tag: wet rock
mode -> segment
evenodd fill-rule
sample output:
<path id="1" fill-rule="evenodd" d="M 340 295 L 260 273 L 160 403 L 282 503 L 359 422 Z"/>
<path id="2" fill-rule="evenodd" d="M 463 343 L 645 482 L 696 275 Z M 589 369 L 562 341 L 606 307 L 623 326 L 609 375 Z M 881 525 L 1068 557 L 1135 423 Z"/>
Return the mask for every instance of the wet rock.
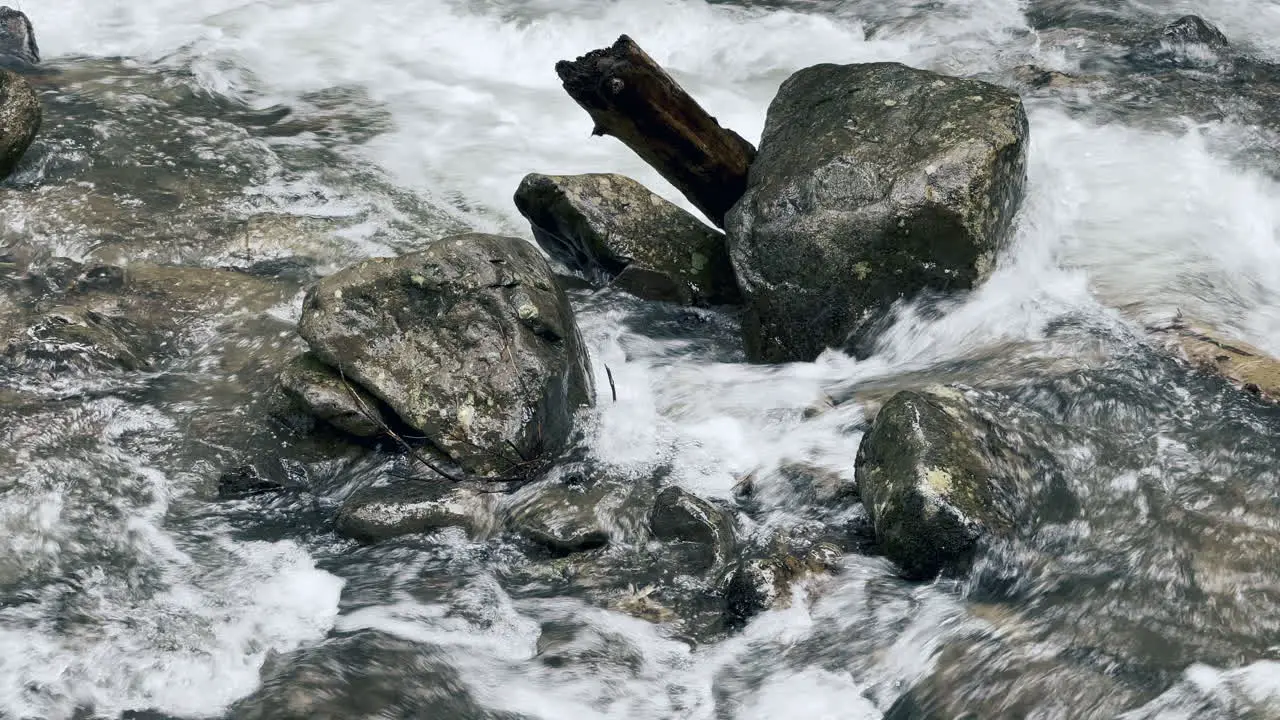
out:
<path id="1" fill-rule="evenodd" d="M 1149 328 L 1167 349 L 1203 371 L 1222 377 L 1234 386 L 1246 392 L 1274 402 L 1280 401 L 1280 360 L 1249 344 L 1228 338 L 1220 333 L 1178 317 L 1167 324 Z"/>
<path id="2" fill-rule="evenodd" d="M 532 462 L 550 457 L 563 447 L 572 430 L 575 411 L 591 402 L 594 393 L 587 360 L 571 308 L 546 263 L 533 246 L 520 239 L 469 233 L 442 239 L 421 252 L 365 261 L 325 278 L 307 294 L 299 329 L 317 357 L 383 401 L 405 422 L 469 473 L 487 475 L 521 471 Z"/>
<path id="3" fill-rule="evenodd" d="M 650 519 L 650 526 L 654 537 L 665 542 L 682 542 L 694 546 L 698 551 L 690 558 L 695 564 L 689 570 L 699 572 L 722 565 L 733 554 L 735 543 L 733 522 L 730 516 L 707 501 L 676 486 L 669 486 L 661 491 L 655 500 Z"/>
<path id="4" fill-rule="evenodd" d="M 38 96 L 25 79 L 8 70 L 0 69 L 0 177 L 9 175 L 17 165 L 37 134 L 42 122 L 42 111 Z"/>
<path id="5" fill-rule="evenodd" d="M 263 476 L 257 468 L 251 465 L 243 465 L 221 474 L 218 481 L 218 494 L 220 499 L 234 499 L 275 492 L 286 488 L 283 484 L 275 480 Z"/>
<path id="6" fill-rule="evenodd" d="M 656 195 L 631 178 L 612 174 L 557 176 L 531 174 L 525 177 L 515 195 L 516 206 L 531 224 L 538 243 L 554 257 L 600 284 L 611 284 L 640 298 L 686 304 L 718 304 L 739 302 L 740 296 L 728 256 L 724 236 L 677 206 Z"/>
<path id="7" fill-rule="evenodd" d="M 40 63 L 40 54 L 30 19 L 20 11 L 3 5 L 0 9 L 0 67 L 21 72 L 33 70 L 36 65 Z"/>
<path id="8" fill-rule="evenodd" d="M 797 583 L 838 571 L 843 553 L 839 545 L 804 528 L 800 528 L 790 533 L 774 535 L 764 547 L 751 550 L 738 564 L 728 582 L 725 592 L 725 619 L 730 627 L 739 627 L 761 612 L 790 606 L 793 590 Z"/>
<path id="9" fill-rule="evenodd" d="M 1222 58 L 1221 52 L 1229 47 L 1229 41 L 1219 29 L 1199 16 L 1186 15 L 1144 36 L 1127 56 L 1128 61 L 1140 64 L 1173 67 L 1187 67 L 1191 68 L 1216 65 Z"/>
<path id="10" fill-rule="evenodd" d="M 966 641 L 947 646 L 933 658 L 934 669 L 931 674 L 898 698 L 885 713 L 884 720 L 941 720 L 991 718 L 1109 718 L 1130 717 L 1124 713 L 1135 701 L 1135 694 L 1109 673 L 1070 658 L 1048 657 L 1012 643 L 986 638 L 978 641 Z M 1216 717 L 1210 714 L 1197 717 Z"/>
<path id="11" fill-rule="evenodd" d="M 481 534 L 493 527 L 492 495 L 447 481 L 425 481 L 400 481 L 389 487 L 375 487 L 356 493 L 344 502 L 337 516 L 336 527 L 340 534 L 360 541 L 375 542 L 404 535 L 427 533 L 450 527 L 462 528 L 473 534 Z"/>
<path id="12" fill-rule="evenodd" d="M 1009 532 L 1013 519 L 1013 487 L 1027 474 L 1010 461 L 1014 451 L 999 438 L 995 429 L 972 412 L 961 393 L 953 389 L 938 388 L 925 392 L 905 391 L 897 393 L 881 409 L 858 449 L 856 475 L 862 500 L 872 521 L 880 549 L 911 578 L 931 578 L 945 569 L 964 569 L 979 543 L 988 534 Z"/>
<path id="13" fill-rule="evenodd" d="M 1036 65 L 1024 65 L 1013 68 L 1012 72 L 1014 80 L 1022 87 L 1032 90 L 1048 89 L 1059 90 L 1085 86 L 1097 79 L 1095 78 L 1081 77 L 1054 70 L 1045 69 Z"/>
<path id="14" fill-rule="evenodd" d="M 263 312 L 282 300 L 282 290 L 262 280 L 234 272 L 137 264 L 126 268 L 107 266 L 84 266 L 57 258 L 41 267 L 33 267 L 15 283 L 5 283 L 10 291 L 0 294 L 0 364 L 12 372 L 28 374 L 152 369 L 159 360 L 174 354 L 197 326 L 227 322 L 243 313 Z"/>
<path id="15" fill-rule="evenodd" d="M 338 429 L 358 437 L 376 437 L 394 420 L 385 414 L 382 403 L 354 383 L 346 382 L 337 371 L 323 363 L 311 353 L 305 353 L 292 360 L 280 376 L 281 389 L 300 409 Z"/>
<path id="16" fill-rule="evenodd" d="M 483 707 L 437 646 L 421 644 L 376 631 L 364 630 L 354 633 L 332 637 L 319 644 L 280 656 L 263 666 L 260 688 L 231 707 L 227 716 L 232 720 L 346 720 L 384 718 L 468 718 L 474 720 L 521 720 L 520 716 Z"/>
<path id="17" fill-rule="evenodd" d="M 818 65 L 797 72 L 784 82 L 770 107 L 758 155 L 750 169 L 747 192 L 727 217 L 732 261 L 746 299 L 745 336 L 749 358 L 759 361 L 811 360 L 828 347 L 850 347 L 895 300 L 925 291 L 952 291 L 975 287 L 993 270 L 996 255 L 1006 245 L 1022 195 L 1026 173 L 1027 121 L 1019 96 L 1005 89 L 979 81 L 944 76 L 890 62 L 852 65 Z"/>
<path id="18" fill-rule="evenodd" d="M 609 534 L 599 510 L 601 504 L 609 494 L 611 487 L 607 482 L 591 480 L 565 480 L 558 476 L 525 488 L 515 495 L 505 514 L 505 525 L 510 532 L 542 545 L 559 554 L 575 553 L 602 547 L 609 542 Z"/>

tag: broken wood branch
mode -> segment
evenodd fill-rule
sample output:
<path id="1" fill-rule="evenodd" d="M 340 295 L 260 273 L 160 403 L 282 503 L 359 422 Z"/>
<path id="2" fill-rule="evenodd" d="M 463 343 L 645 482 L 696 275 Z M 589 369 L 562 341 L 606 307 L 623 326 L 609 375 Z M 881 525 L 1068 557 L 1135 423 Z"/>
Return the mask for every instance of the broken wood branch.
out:
<path id="1" fill-rule="evenodd" d="M 725 215 L 745 192 L 748 168 L 756 153 L 755 147 L 733 131 L 724 128 L 676 83 L 674 79 L 629 37 L 623 34 L 611 47 L 594 50 L 572 61 L 559 61 L 555 67 L 566 91 L 591 117 L 595 124 L 592 135 L 610 135 L 623 142 L 683 193 L 687 199 L 717 225 L 723 228 Z"/>

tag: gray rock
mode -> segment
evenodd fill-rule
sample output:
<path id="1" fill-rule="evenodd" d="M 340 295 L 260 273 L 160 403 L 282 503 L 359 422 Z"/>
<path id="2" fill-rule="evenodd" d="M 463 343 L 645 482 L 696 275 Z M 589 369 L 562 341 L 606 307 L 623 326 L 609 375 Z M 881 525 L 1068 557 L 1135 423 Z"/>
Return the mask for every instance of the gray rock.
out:
<path id="1" fill-rule="evenodd" d="M 42 121 L 42 109 L 36 92 L 23 78 L 9 70 L 0 69 L 0 177 L 9 175 L 17 165 L 39 131 Z"/>
<path id="2" fill-rule="evenodd" d="M 450 527 L 462 528 L 473 534 L 483 533 L 493 527 L 492 495 L 447 481 L 402 481 L 388 487 L 375 487 L 356 493 L 343 503 L 336 520 L 336 529 L 342 535 L 362 541 L 374 542 L 404 535 L 426 533 Z"/>
<path id="3" fill-rule="evenodd" d="M 321 642 L 287 653 L 270 653 L 261 670 L 261 685 L 251 694 L 235 702 L 225 715 L 233 720 L 372 720 L 376 718 L 467 718 L 471 720 L 528 720 L 527 716 L 485 708 L 457 671 L 442 654 L 439 645 L 415 642 L 371 629 L 335 634 Z"/>
<path id="4" fill-rule="evenodd" d="M 382 403 L 353 382 L 345 382 L 338 371 L 324 364 L 311 353 L 305 353 L 292 360 L 280 375 L 281 388 L 299 408 L 345 432 L 358 437 L 374 437 L 383 433 L 383 427 L 389 426 L 393 419 L 384 413 Z"/>
<path id="5" fill-rule="evenodd" d="M 218 495 L 220 499 L 235 499 L 277 492 L 287 488 L 284 484 L 263 474 L 258 468 L 252 465 L 242 465 L 221 474 L 218 479 Z"/>
<path id="6" fill-rule="evenodd" d="M 1168 68 L 1210 68 L 1225 60 L 1222 52 L 1229 48 L 1230 43 L 1224 34 L 1214 25 L 1195 15 L 1186 15 L 1141 37 L 1131 51 L 1125 56 L 1125 60 L 1141 69 L 1158 71 Z"/>
<path id="7" fill-rule="evenodd" d="M 520 239 L 469 233 L 442 239 L 421 252 L 365 261 L 325 278 L 306 295 L 299 331 L 317 356 L 384 402 L 404 421 L 469 473 L 488 475 L 519 471 L 526 462 L 551 456 L 564 446 L 572 430 L 575 411 L 591 402 L 594 394 L 587 360 L 571 308 L 545 261 L 533 246 Z"/>
<path id="8" fill-rule="evenodd" d="M 792 532 L 775 535 L 762 547 L 752 548 L 738 563 L 728 582 L 725 592 L 725 619 L 730 627 L 742 626 L 753 616 L 768 610 L 789 607 L 795 583 L 838 571 L 843 552 L 837 544 L 807 531 L 802 527 Z"/>
<path id="9" fill-rule="evenodd" d="M 609 494 L 610 486 L 603 482 L 569 482 L 557 477 L 522 489 L 513 499 L 506 513 L 505 524 L 509 531 L 564 555 L 602 547 L 608 543 L 609 533 L 597 508 Z"/>
<path id="10" fill-rule="evenodd" d="M 600 284 L 612 283 L 620 289 L 645 299 L 691 304 L 720 304 L 740 302 L 740 295 L 729 259 L 724 235 L 625 175 L 591 174 L 568 176 L 526 175 L 515 195 L 516 206 L 531 224 L 538 243 L 554 257 Z"/>
<path id="11" fill-rule="evenodd" d="M 85 266 L 58 258 L 42 267 L 30 267 L 29 272 L 0 279 L 0 366 L 12 372 L 30 374 L 153 369 L 159 360 L 174 355 L 194 330 L 203 325 L 234 324 L 234 319 L 247 313 L 260 313 L 282 301 L 285 292 L 265 280 L 230 271 L 135 264 L 125 268 L 110 266 Z"/>
<path id="12" fill-rule="evenodd" d="M 750 168 L 747 192 L 727 217 L 731 255 L 747 304 L 744 332 L 750 359 L 771 362 L 812 359 L 828 347 L 849 347 L 895 300 L 927 290 L 947 291 L 974 287 L 992 271 L 996 256 L 1008 240 L 1025 184 L 1028 126 L 1020 98 L 1008 90 L 984 82 L 944 76 L 894 63 L 819 65 L 799 71 L 784 82 L 769 109 L 758 156 Z"/>
<path id="13" fill-rule="evenodd" d="M 725 563 L 732 554 L 735 544 L 733 521 L 730 517 L 709 502 L 675 486 L 669 486 L 661 491 L 655 500 L 650 519 L 650 526 L 655 538 L 667 542 L 683 542 L 695 545 L 702 551 L 696 557 L 698 567 L 689 568 L 696 573 Z"/>
<path id="14" fill-rule="evenodd" d="M 856 459 L 856 474 L 862 500 L 873 524 L 877 541 L 887 557 L 899 565 L 909 578 L 930 578 L 947 569 L 961 569 L 970 561 L 979 541 L 989 534 L 1006 534 L 1012 527 L 1014 489 L 1028 473 L 994 427 L 973 413 L 961 393 L 953 389 L 937 388 L 927 392 L 901 391 L 884 405 L 861 442 Z"/>
<path id="15" fill-rule="evenodd" d="M 0 9 L 0 67 L 24 71 L 29 71 L 40 62 L 39 48 L 36 42 L 32 25 L 26 14 L 3 5 Z"/>

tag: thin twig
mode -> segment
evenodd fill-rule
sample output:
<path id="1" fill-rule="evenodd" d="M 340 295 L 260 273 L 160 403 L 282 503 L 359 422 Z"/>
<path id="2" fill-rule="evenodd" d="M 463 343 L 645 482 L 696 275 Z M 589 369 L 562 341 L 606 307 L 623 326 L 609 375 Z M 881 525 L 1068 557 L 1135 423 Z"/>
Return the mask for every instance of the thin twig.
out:
<path id="1" fill-rule="evenodd" d="M 606 372 L 612 395 L 613 402 L 617 403 L 617 393 L 613 375 L 611 370 L 607 364 L 603 367 L 605 367 Z"/>
<path id="2" fill-rule="evenodd" d="M 357 404 L 362 414 L 379 426 L 385 433 L 391 437 L 408 453 L 432 471 L 453 482 L 463 482 L 459 478 L 439 467 L 413 448 L 377 414 L 372 412 L 345 376 L 345 373 L 340 362 L 337 368 L 344 387 L 350 396 Z"/>
<path id="3" fill-rule="evenodd" d="M 377 414 L 372 411 L 359 395 L 350 381 L 346 377 L 340 362 L 337 368 L 345 390 L 357 404 L 361 414 L 378 426 L 416 460 L 440 476 L 455 483 L 476 482 L 501 483 L 510 483 L 527 482 L 529 478 L 536 474 L 535 469 L 541 464 L 531 460 L 513 464 L 514 468 L 529 468 L 532 472 L 516 475 L 478 478 L 463 478 L 446 471 L 414 448 L 398 433 L 393 429 Z"/>

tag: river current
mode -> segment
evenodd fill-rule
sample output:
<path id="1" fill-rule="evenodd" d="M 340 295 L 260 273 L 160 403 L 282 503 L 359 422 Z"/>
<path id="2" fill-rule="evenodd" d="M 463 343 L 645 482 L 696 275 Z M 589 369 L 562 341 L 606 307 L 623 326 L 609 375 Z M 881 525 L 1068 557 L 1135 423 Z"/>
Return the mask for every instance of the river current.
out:
<path id="1" fill-rule="evenodd" d="M 1128 85 L 1117 39 L 1195 12 L 1219 27 L 1241 56 L 1280 64 L 1280 5 L 1268 0 L 787 0 L 728 2 L 669 0 L 26 0 L 49 74 L 38 78 L 46 124 L 18 172 L 0 188 L 0 250 L 37 258 L 140 260 L 217 268 L 306 253 L 323 274 L 365 257 L 392 255 L 466 228 L 533 238 L 510 198 L 525 173 L 623 172 L 687 209 L 685 199 L 617 141 L 589 137 L 591 121 L 561 90 L 552 66 L 629 33 L 724 125 L 758 142 L 769 100 L 787 75 L 807 65 L 888 60 L 1011 84 L 1020 65 L 1100 77 L 1090 88 L 1029 94 L 1029 183 L 1014 242 L 988 283 L 962 298 L 898 307 L 896 322 L 863 361 L 830 350 L 815 362 L 764 368 L 744 363 L 733 312 L 667 307 L 608 292 L 573 295 L 599 388 L 614 386 L 584 418 L 584 451 L 625 481 L 655 478 L 733 504 L 742 478 L 753 474 L 758 490 L 738 519 L 749 532 L 813 524 L 866 533 L 860 508 L 834 513 L 780 469 L 799 462 L 850 480 L 868 404 L 896 389 L 956 381 L 1050 450 L 1065 493 L 981 559 L 968 582 L 907 583 L 874 552 L 848 551 L 833 577 L 798 588 L 792 602 L 728 632 L 690 617 L 655 622 L 605 600 L 598 583 L 565 579 L 509 539 L 451 532 L 362 546 L 333 534 L 332 513 L 343 498 L 397 464 L 395 455 L 294 433 L 269 418 L 262 400 L 280 362 L 301 346 L 293 333 L 306 280 L 281 280 L 277 300 L 233 325 L 196 323 L 174 356 L 153 369 L 0 380 L 0 719 L 281 717 L 289 693 L 330 697 L 336 718 L 879 719 L 914 688 L 919 704 L 982 718 L 1275 718 L 1280 705 L 1280 410 L 1184 366 L 1152 346 L 1142 328 L 1181 311 L 1239 340 L 1280 355 L 1280 107 L 1242 101 L 1210 72 L 1154 89 Z M 302 492 L 219 500 L 218 475 L 244 463 L 270 463 Z M 650 580 L 620 553 L 614 572 L 634 597 Z M 642 532 L 620 519 L 610 547 L 643 547 Z"/>

